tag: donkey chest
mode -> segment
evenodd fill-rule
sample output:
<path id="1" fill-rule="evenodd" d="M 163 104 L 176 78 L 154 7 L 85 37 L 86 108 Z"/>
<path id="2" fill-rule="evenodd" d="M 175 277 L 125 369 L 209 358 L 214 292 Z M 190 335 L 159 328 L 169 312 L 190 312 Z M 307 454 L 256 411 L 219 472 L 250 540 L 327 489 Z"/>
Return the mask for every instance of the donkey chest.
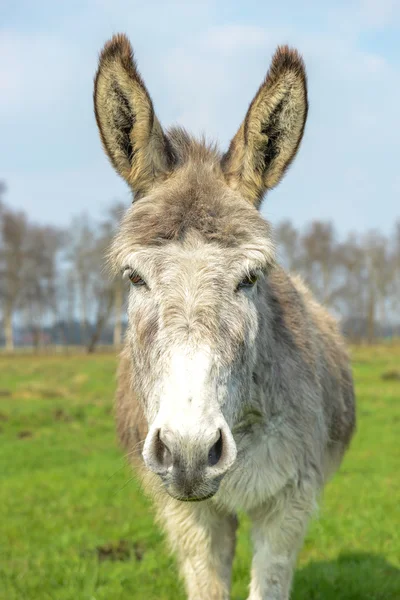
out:
<path id="1" fill-rule="evenodd" d="M 244 435 L 238 445 L 238 459 L 235 465 L 222 481 L 218 492 L 215 497 L 215 502 L 232 511 L 243 510 L 247 511 L 252 509 L 278 494 L 289 482 L 295 480 L 299 471 L 291 448 L 284 441 L 284 424 L 278 419 L 268 426 L 259 426 L 253 427 L 251 433 Z"/>

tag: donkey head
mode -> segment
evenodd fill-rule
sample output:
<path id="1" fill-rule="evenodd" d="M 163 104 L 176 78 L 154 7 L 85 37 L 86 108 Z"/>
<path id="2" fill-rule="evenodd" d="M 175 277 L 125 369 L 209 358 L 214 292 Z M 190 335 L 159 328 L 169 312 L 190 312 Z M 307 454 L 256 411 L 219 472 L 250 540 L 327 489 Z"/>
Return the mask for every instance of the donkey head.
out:
<path id="1" fill-rule="evenodd" d="M 111 251 L 113 266 L 130 280 L 128 343 L 132 361 L 132 381 L 145 413 L 148 424 L 148 433 L 143 450 L 144 462 L 150 470 L 159 474 L 170 495 L 182 500 L 202 500 L 216 493 L 221 479 L 236 460 L 235 426 L 251 403 L 254 373 L 260 350 L 260 332 L 265 330 L 267 276 L 275 261 L 269 226 L 258 211 L 264 192 L 277 184 L 294 157 L 302 137 L 307 113 L 306 76 L 302 60 L 296 51 L 281 46 L 275 53 L 270 70 L 250 106 L 243 122 L 225 155 L 221 156 L 215 148 L 194 140 L 181 128 L 164 132 L 154 112 L 152 101 L 137 70 L 130 44 L 125 36 L 117 35 L 103 48 L 95 81 L 94 97 L 96 118 L 104 148 L 112 163 L 134 192 L 134 202 L 125 215 Z"/>

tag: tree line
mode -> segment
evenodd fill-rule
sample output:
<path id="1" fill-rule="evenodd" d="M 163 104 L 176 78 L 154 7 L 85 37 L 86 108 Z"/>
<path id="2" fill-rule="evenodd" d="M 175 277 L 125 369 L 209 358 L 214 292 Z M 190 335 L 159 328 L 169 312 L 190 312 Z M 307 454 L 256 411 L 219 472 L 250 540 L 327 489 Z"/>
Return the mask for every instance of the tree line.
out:
<path id="1" fill-rule="evenodd" d="M 105 268 L 105 256 L 111 239 L 125 207 L 122 203 L 115 202 L 111 205 L 102 219 L 98 221 L 84 214 L 73 219 L 69 227 L 63 228 L 34 223 L 24 212 L 13 209 L 5 203 L 5 184 L 0 186 L 0 290 L 1 322 L 0 341 L 10 352 L 17 345 L 31 345 L 37 347 L 47 343 L 66 345 L 84 345 L 91 352 L 100 341 L 111 342 L 117 347 L 121 345 L 124 325 L 123 313 L 126 284 L 119 278 L 110 278 Z M 110 325 L 113 331 L 110 340 Z"/>
<path id="2" fill-rule="evenodd" d="M 400 219 L 398 219 L 389 235 L 385 235 L 377 230 L 370 230 L 364 233 L 349 232 L 344 238 L 340 238 L 331 222 L 313 221 L 300 232 L 288 221 L 281 222 L 276 229 L 276 236 L 279 252 L 283 262 L 288 269 L 299 272 L 319 300 L 329 308 L 339 318 L 345 334 L 355 341 L 365 339 L 372 343 L 378 337 L 400 336 Z"/>
<path id="3" fill-rule="evenodd" d="M 126 206 L 119 202 L 112 203 L 101 219 L 97 220 L 85 214 L 74 218 L 68 228 L 61 228 L 35 223 L 26 214 L 6 205 L 6 186 L 0 183 L 0 344 L 10 351 L 17 345 L 30 345 L 37 348 L 43 344 L 82 345 L 91 353 L 99 343 L 113 344 L 117 348 L 121 346 L 125 326 L 125 308 L 127 285 L 121 278 L 110 278 L 105 267 L 105 254 Z M 390 236 L 374 230 L 363 233 L 350 233 L 344 238 L 339 236 L 332 222 L 313 221 L 299 230 L 289 219 L 278 223 L 274 230 L 279 260 L 286 268 L 300 274 L 319 300 L 338 316 L 344 333 L 354 341 L 365 339 L 372 343 L 377 337 L 400 336 L 400 218 L 395 224 Z"/>

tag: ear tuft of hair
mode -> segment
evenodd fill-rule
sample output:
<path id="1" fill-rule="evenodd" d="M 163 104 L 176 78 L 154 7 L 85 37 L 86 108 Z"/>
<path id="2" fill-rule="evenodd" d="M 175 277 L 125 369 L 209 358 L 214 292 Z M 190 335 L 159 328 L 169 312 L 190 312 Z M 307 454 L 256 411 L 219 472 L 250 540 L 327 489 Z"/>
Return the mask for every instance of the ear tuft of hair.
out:
<path id="1" fill-rule="evenodd" d="M 133 51 L 130 43 L 126 35 L 122 33 L 119 33 L 114 35 L 111 39 L 106 42 L 101 52 L 101 56 L 100 60 L 108 58 L 113 58 L 116 56 L 120 56 L 125 58 L 129 61 L 132 61 L 133 57 Z"/>
<path id="2" fill-rule="evenodd" d="M 118 60 L 126 71 L 128 73 L 133 77 L 138 79 L 143 86 L 144 84 L 138 71 L 132 47 L 129 40 L 125 34 L 120 33 L 113 36 L 110 40 L 106 42 L 99 56 L 99 67 L 94 81 L 98 78 L 101 64 L 110 61 Z"/>
<path id="3" fill-rule="evenodd" d="M 297 50 L 286 45 L 282 45 L 277 47 L 272 59 L 271 66 L 268 74 L 271 79 L 275 78 L 284 71 L 291 71 L 297 74 L 298 76 L 306 78 L 305 64 L 303 58 Z"/>

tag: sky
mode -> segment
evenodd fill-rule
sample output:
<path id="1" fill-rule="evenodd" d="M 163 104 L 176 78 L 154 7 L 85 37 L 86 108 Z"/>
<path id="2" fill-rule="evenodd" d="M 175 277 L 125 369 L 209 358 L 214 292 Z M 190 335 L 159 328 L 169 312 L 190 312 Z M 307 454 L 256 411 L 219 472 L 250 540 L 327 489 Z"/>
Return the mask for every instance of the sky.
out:
<path id="1" fill-rule="evenodd" d="M 131 40 L 141 73 L 152 96 L 158 117 L 165 128 L 178 123 L 192 132 L 218 140 L 222 149 L 227 147 L 268 69 L 275 47 L 283 42 L 297 48 L 304 57 L 308 75 L 310 110 L 303 142 L 295 162 L 279 186 L 268 194 L 262 208 L 263 215 L 274 223 L 289 217 L 299 227 L 314 219 L 332 219 L 340 232 L 379 229 L 388 234 L 400 213 L 400 1 L 394 0 L 301 1 L 219 0 L 184 1 L 172 0 L 71 0 L 62 3 L 51 0 L 0 0 L 0 179 L 7 183 L 6 203 L 27 212 L 33 221 L 63 226 L 68 225 L 72 217 L 85 211 L 99 219 L 111 201 L 122 200 L 128 207 L 132 197 L 125 183 L 116 175 L 102 151 L 93 115 L 92 90 L 99 52 L 105 41 L 117 32 L 125 32 Z"/>

